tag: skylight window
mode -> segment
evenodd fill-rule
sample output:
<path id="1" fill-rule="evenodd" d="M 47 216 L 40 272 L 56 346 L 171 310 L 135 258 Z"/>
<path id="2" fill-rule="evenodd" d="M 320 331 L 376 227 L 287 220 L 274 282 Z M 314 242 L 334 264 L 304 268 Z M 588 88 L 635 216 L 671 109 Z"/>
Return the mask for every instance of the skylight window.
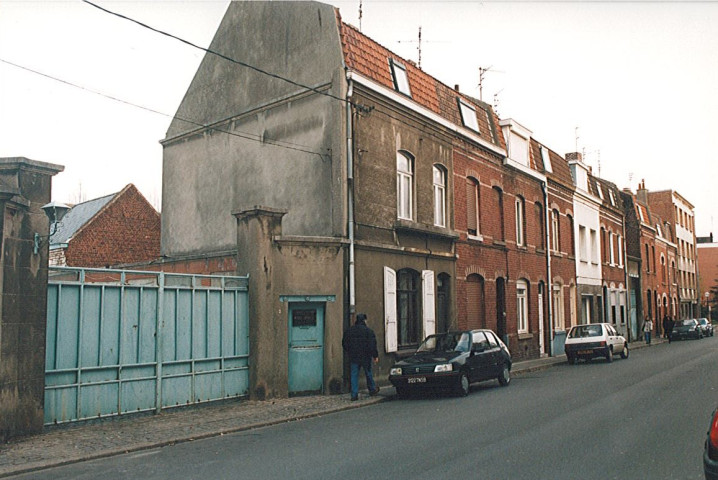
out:
<path id="1" fill-rule="evenodd" d="M 602 200 L 604 200 L 604 197 L 600 182 L 599 184 L 597 181 L 595 184 L 597 189 L 598 195 L 601 199 Z"/>
<path id="2" fill-rule="evenodd" d="M 402 64 L 392 59 L 391 60 L 391 66 L 395 90 L 401 93 L 410 97 L 411 95 L 406 67 Z"/>
<path id="3" fill-rule="evenodd" d="M 549 153 L 547 148 L 541 145 L 540 150 L 540 151 L 544 166 L 545 170 L 550 173 L 553 173 L 552 168 L 551 159 L 550 161 Z"/>
<path id="4" fill-rule="evenodd" d="M 610 201 L 612 206 L 616 206 L 615 196 L 614 195 L 613 190 L 609 189 L 609 193 Z"/>
<path id="5" fill-rule="evenodd" d="M 479 127 L 476 114 L 475 108 L 459 99 L 458 102 L 463 124 L 466 127 L 479 133 Z"/>

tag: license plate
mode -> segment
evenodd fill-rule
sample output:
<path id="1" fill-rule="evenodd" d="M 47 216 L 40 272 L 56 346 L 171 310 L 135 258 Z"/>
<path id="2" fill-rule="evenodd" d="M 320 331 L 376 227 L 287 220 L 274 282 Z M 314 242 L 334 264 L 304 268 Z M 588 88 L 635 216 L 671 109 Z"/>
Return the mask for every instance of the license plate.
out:
<path id="1" fill-rule="evenodd" d="M 410 377 L 412 378 L 408 378 L 407 381 L 409 384 L 418 383 L 426 383 L 426 377 Z"/>
<path id="2" fill-rule="evenodd" d="M 586 355 L 591 354 L 594 352 L 591 350 L 579 350 L 577 353 L 580 355 Z"/>

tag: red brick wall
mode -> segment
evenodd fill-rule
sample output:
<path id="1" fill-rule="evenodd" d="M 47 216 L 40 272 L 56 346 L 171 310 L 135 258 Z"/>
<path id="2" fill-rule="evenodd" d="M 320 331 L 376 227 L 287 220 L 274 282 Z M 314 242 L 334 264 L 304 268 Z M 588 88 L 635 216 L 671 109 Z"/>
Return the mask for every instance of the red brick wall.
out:
<path id="1" fill-rule="evenodd" d="M 461 236 L 456 246 L 458 256 L 456 286 L 458 327 L 462 329 L 487 327 L 497 332 L 496 278 L 508 278 L 505 288 L 506 318 L 506 329 L 509 339 L 509 346 L 515 359 L 536 358 L 539 354 L 539 315 L 538 294 L 539 282 L 547 283 L 545 250 L 538 248 L 546 243 L 543 237 L 543 195 L 540 184 L 537 180 L 503 166 L 501 160 L 493 155 L 457 141 L 454 150 L 454 226 Z M 471 274 L 477 274 L 484 278 L 485 325 L 468 325 L 466 277 Z M 466 217 L 466 179 L 468 175 L 477 178 L 480 184 L 479 203 L 479 232 L 482 238 L 478 240 L 468 237 Z M 522 278 L 528 282 L 528 312 L 529 334 L 519 336 L 517 330 L 516 281 Z M 526 239 L 526 246 L 516 246 L 515 203 L 518 194 L 524 198 Z M 501 234 L 502 220 L 494 187 L 500 187 L 503 194 L 503 239 Z M 542 205 L 541 218 L 537 218 L 535 206 L 536 202 Z M 549 295 L 544 292 L 544 310 Z"/>
<path id="2" fill-rule="evenodd" d="M 76 233 L 69 243 L 65 253 L 68 266 L 87 267 L 103 267 L 126 263 L 146 261 L 158 258 L 160 254 L 160 215 L 133 185 L 129 185 L 110 202 L 92 219 Z"/>

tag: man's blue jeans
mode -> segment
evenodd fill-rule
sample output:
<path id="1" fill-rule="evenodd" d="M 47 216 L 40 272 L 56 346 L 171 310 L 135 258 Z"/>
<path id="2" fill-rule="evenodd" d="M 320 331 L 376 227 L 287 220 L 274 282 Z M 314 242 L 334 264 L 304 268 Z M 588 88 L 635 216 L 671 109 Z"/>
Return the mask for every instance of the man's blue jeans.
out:
<path id="1" fill-rule="evenodd" d="M 645 340 L 646 343 L 649 344 L 651 343 L 651 333 L 649 330 L 648 332 L 644 332 Z"/>
<path id="2" fill-rule="evenodd" d="M 376 388 L 372 372 L 371 360 L 363 364 L 355 363 L 351 362 L 351 374 L 350 378 L 351 384 L 351 398 L 358 398 L 358 383 L 359 371 L 360 367 L 364 369 L 366 377 L 367 387 L 372 393 Z"/>

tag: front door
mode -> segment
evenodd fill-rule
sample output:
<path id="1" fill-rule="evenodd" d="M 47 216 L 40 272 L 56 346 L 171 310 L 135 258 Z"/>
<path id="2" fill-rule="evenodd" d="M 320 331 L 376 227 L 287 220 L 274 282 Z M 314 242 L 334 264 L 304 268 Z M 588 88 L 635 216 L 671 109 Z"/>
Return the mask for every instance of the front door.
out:
<path id="1" fill-rule="evenodd" d="M 291 302 L 289 306 L 289 341 L 288 364 L 288 378 L 289 394 L 321 393 L 323 384 L 323 364 L 324 354 L 323 349 L 324 327 L 324 305 L 320 303 L 307 303 Z"/>

